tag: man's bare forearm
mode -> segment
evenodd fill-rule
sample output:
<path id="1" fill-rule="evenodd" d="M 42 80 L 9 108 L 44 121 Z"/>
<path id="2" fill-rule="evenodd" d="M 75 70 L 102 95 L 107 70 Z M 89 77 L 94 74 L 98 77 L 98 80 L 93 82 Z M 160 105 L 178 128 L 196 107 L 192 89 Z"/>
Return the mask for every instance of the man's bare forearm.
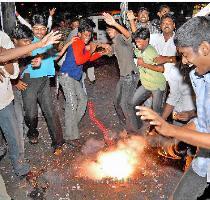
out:
<path id="1" fill-rule="evenodd" d="M 166 120 L 167 120 L 167 119 L 170 115 L 172 112 L 174 108 L 175 107 L 171 105 L 166 103 L 162 114 L 162 118 Z"/>
<path id="2" fill-rule="evenodd" d="M 177 139 L 192 145 L 204 148 L 210 149 L 210 133 L 202 133 L 191 129 L 186 127 L 186 126 L 181 127 L 172 125 L 170 125 L 174 127 L 171 130 L 170 128 L 171 134 L 171 136 L 177 138 Z"/>
<path id="3" fill-rule="evenodd" d="M 0 63 L 4 63 L 8 61 L 22 56 L 29 53 L 30 52 L 36 49 L 37 48 L 43 47 L 42 46 L 41 42 L 36 42 L 38 43 L 34 43 L 26 46 L 14 48 L 15 49 L 8 49 L 4 51 L 3 50 L 0 54 Z"/>

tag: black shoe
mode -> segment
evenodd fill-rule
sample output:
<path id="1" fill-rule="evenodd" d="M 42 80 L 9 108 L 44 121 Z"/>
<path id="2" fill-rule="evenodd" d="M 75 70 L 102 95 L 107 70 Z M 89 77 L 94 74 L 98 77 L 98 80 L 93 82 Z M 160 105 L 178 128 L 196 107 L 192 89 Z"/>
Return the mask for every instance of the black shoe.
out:
<path id="1" fill-rule="evenodd" d="M 96 80 L 92 80 L 94 81 L 90 81 L 90 85 L 94 85 L 96 82 Z"/>
<path id="2" fill-rule="evenodd" d="M 1 148 L 0 153 L 0 161 L 3 159 L 7 152 L 7 148 L 5 147 L 6 148 Z"/>

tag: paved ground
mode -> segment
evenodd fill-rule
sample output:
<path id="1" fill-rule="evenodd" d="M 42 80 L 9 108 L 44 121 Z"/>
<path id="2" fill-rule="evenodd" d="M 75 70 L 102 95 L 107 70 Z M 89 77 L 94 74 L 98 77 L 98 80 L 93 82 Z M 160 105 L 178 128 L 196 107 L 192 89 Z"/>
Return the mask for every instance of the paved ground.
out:
<path id="1" fill-rule="evenodd" d="M 39 144 L 34 146 L 30 145 L 26 138 L 26 156 L 30 161 L 33 170 L 39 172 L 38 186 L 40 190 L 35 190 L 25 179 L 21 180 L 16 177 L 12 171 L 10 163 L 7 156 L 0 162 L 0 171 L 5 180 L 8 191 L 12 198 L 16 200 L 36 199 L 59 200 L 94 200 L 92 199 L 103 200 L 152 200 L 167 199 L 173 190 L 183 173 L 180 162 L 168 160 L 157 155 L 155 149 L 146 148 L 140 157 L 142 163 L 137 170 L 135 175 L 135 179 L 130 179 L 128 182 L 107 180 L 101 181 L 95 181 L 83 178 L 77 176 L 75 168 L 79 166 L 83 160 L 87 158 L 79 150 L 64 146 L 64 150 L 61 156 L 54 156 L 50 147 L 50 142 L 46 124 L 42 116 L 39 121 L 39 125 L 40 137 Z M 114 109 L 113 103 L 114 91 L 118 77 L 118 71 L 114 60 L 102 60 L 97 64 L 96 73 L 97 82 L 91 86 L 87 80 L 86 82 L 89 99 L 94 102 L 96 111 L 97 118 L 101 120 L 107 128 L 118 133 L 121 128 Z M 91 121 L 87 112 L 80 125 L 81 135 L 81 142 L 85 142 L 88 138 L 92 137 L 100 139 L 103 136 L 96 126 Z M 61 92 L 58 99 L 60 100 L 55 99 L 55 105 L 59 112 L 63 123 L 63 106 L 64 100 Z M 41 189 L 41 186 L 46 187 L 48 189 Z"/>

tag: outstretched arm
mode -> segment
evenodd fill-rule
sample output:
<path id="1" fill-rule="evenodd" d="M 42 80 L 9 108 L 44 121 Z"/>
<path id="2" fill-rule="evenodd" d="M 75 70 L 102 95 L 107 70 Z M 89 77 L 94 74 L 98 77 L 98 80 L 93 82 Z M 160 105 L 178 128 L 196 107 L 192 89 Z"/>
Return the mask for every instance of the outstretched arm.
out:
<path id="1" fill-rule="evenodd" d="M 29 53 L 30 52 L 38 48 L 40 48 L 51 44 L 58 43 L 60 38 L 61 38 L 61 34 L 55 35 L 59 32 L 52 32 L 48 34 L 42 39 L 42 40 L 36 43 L 35 43 L 25 46 L 12 49 L 8 49 L 0 53 L 0 63 L 4 63 L 8 61 L 22 56 Z"/>
<path id="2" fill-rule="evenodd" d="M 172 125 L 168 123 L 155 112 L 149 108 L 141 106 L 137 106 L 136 109 L 138 109 L 137 115 L 141 116 L 142 121 L 143 120 L 149 120 L 151 125 L 154 125 L 157 132 L 165 136 L 168 136 L 177 138 L 177 139 L 185 142 L 192 145 L 197 146 L 204 148 L 210 149 L 210 133 L 204 133 L 196 131 L 196 128 L 194 123 L 192 122 L 183 127 Z"/>
<path id="3" fill-rule="evenodd" d="M 131 36 L 130 32 L 125 28 L 115 21 L 115 20 L 111 15 L 107 13 L 103 13 L 103 15 L 105 22 L 109 25 L 114 27 L 120 31 L 126 38 L 130 38 Z"/>
<path id="4" fill-rule="evenodd" d="M 74 37 L 68 42 L 67 42 L 58 54 L 58 57 L 55 59 L 57 60 L 65 53 L 67 49 L 77 38 L 78 37 Z"/>

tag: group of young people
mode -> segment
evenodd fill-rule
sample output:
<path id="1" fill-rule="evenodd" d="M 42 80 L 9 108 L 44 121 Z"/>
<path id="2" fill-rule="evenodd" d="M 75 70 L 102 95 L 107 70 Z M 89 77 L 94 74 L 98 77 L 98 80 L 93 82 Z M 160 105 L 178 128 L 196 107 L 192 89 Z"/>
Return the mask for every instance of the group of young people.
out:
<path id="1" fill-rule="evenodd" d="M 117 59 L 120 73 L 120 77 L 116 87 L 116 95 L 114 103 L 116 111 L 124 127 L 128 131 L 137 132 L 144 124 L 141 120 L 149 120 L 154 129 L 152 135 L 159 137 L 159 134 L 176 138 L 192 145 L 201 147 L 200 151 L 173 194 L 173 199 L 197 199 L 207 187 L 206 176 L 210 158 L 208 152 L 210 145 L 208 140 L 209 136 L 209 96 L 210 26 L 210 20 L 206 17 L 198 17 L 190 19 L 175 32 L 175 22 L 174 17 L 170 15 L 170 8 L 164 4 L 158 12 L 159 19 L 154 22 L 149 20 L 149 12 L 147 8 L 140 7 L 137 19 L 132 11 L 127 11 L 127 17 L 130 24 L 130 30 L 118 22 L 109 13 L 102 13 L 107 26 L 107 32 L 112 41 L 112 45 L 90 42 L 94 26 L 91 20 L 85 18 L 80 20 L 71 36 L 57 52 L 53 51 L 53 45 L 61 36 L 54 33 L 47 34 L 47 21 L 42 15 L 34 15 L 32 20 L 31 29 L 23 25 L 18 25 L 10 39 L 5 33 L 0 32 L 1 45 L 0 60 L 0 89 L 1 93 L 0 108 L 0 126 L 9 146 L 10 157 L 16 174 L 20 176 L 27 175 L 30 170 L 29 164 L 25 162 L 24 153 L 24 133 L 25 131 L 31 144 L 37 144 L 39 133 L 37 128 L 38 124 L 38 102 L 46 120 L 54 151 L 59 150 L 64 142 L 72 146 L 76 146 L 80 137 L 78 125 L 86 111 L 87 103 L 87 95 L 82 86 L 83 66 L 86 62 L 95 60 L 104 55 L 115 55 Z M 49 79 L 55 75 L 54 62 L 59 60 L 66 53 L 58 74 L 58 79 L 65 96 L 65 129 L 63 134 L 59 118 L 52 101 Z M 183 64 L 197 67 L 189 73 L 193 86 L 187 82 L 185 77 L 180 70 L 177 58 L 178 52 L 181 56 Z M 177 115 L 172 118 L 179 126 L 171 125 L 166 121 L 173 112 Z M 193 100 L 192 86 L 196 97 L 196 107 Z M 16 79 L 12 87 L 10 79 Z M 14 47 L 11 38 L 15 44 L 16 49 L 8 49 Z M 101 51 L 97 51 L 97 47 L 102 47 Z M 169 91 L 165 90 L 168 82 Z M 144 104 L 148 107 L 137 107 Z M 187 124 L 181 128 L 180 124 Z M 136 108 L 139 111 L 136 116 Z"/>

